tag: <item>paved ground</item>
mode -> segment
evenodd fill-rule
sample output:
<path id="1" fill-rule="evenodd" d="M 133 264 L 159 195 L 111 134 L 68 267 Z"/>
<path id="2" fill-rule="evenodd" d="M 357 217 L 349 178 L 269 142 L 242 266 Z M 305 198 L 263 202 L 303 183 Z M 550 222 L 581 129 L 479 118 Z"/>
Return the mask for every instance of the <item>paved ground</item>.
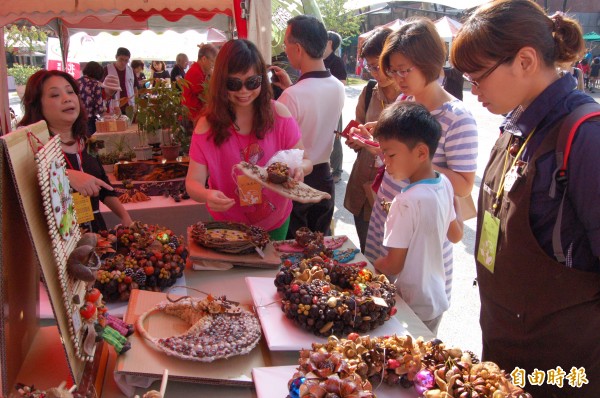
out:
<path id="1" fill-rule="evenodd" d="M 481 351 L 481 331 L 478 321 L 480 305 L 478 288 L 473 283 L 475 276 L 475 267 L 473 258 L 475 235 L 475 219 L 465 222 L 464 238 L 462 242 L 454 246 L 454 272 L 452 298 L 450 309 L 445 314 L 439 329 L 438 337 L 449 344 L 470 350 L 479 355 Z M 498 135 L 498 127 L 502 120 L 501 116 L 493 115 L 480 105 L 470 91 L 464 90 L 464 100 L 477 121 L 479 133 L 479 151 L 477 175 L 473 193 L 473 197 L 476 203 L 479 186 L 490 150 Z M 346 184 L 356 156 L 352 150 L 344 145 L 343 174 L 343 180 L 336 185 L 336 209 L 334 214 L 335 228 L 335 234 L 346 234 L 358 247 L 358 239 L 354 228 L 352 215 L 343 207 L 343 203 Z M 344 126 L 354 118 L 356 103 L 363 86 L 346 87 L 346 101 L 343 113 Z M 600 94 L 597 89 L 595 94 L 590 94 L 600 103 Z"/>

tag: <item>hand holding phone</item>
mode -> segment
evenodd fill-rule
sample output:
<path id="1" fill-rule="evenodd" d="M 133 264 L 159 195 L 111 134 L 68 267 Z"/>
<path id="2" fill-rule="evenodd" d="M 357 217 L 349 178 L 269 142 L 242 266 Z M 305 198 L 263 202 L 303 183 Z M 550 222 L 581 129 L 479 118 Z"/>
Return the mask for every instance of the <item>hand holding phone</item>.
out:
<path id="1" fill-rule="evenodd" d="M 276 73 L 272 70 L 268 70 L 268 72 L 267 74 L 271 83 L 274 83 L 279 82 L 279 78 Z"/>
<path id="2" fill-rule="evenodd" d="M 347 139 L 353 139 L 359 141 L 364 144 L 369 146 L 379 148 L 379 143 L 366 138 L 361 135 L 351 132 L 353 128 L 359 128 L 360 123 L 352 119 L 340 134 L 343 137 Z"/>

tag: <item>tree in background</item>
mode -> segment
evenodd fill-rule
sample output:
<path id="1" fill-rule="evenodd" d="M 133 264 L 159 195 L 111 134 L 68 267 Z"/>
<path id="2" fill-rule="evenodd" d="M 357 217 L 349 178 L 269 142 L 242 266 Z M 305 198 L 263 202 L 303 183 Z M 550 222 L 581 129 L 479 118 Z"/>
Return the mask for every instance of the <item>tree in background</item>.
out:
<path id="1" fill-rule="evenodd" d="M 344 8 L 345 0 L 317 0 L 318 5 L 323 19 L 323 22 L 327 30 L 336 32 L 341 35 L 343 39 L 342 46 L 349 44 L 345 41 L 351 37 L 361 33 L 361 24 L 363 21 L 363 17 L 361 16 L 354 15 L 354 11 L 349 11 Z"/>
<path id="2" fill-rule="evenodd" d="M 47 33 L 43 30 L 34 26 L 24 26 L 12 25 L 6 29 L 6 37 L 5 44 L 6 50 L 16 55 L 19 48 L 25 48 L 26 54 L 29 55 L 31 60 L 35 63 L 33 55 L 36 52 L 44 52 L 47 39 Z"/>

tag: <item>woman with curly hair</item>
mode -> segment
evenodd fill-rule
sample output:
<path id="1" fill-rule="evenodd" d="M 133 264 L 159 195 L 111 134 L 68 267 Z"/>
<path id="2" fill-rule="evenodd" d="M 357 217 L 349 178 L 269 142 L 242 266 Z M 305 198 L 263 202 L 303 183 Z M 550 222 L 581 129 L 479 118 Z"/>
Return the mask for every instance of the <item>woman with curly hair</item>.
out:
<path id="1" fill-rule="evenodd" d="M 303 149 L 299 127 L 285 106 L 272 100 L 272 93 L 265 63 L 256 46 L 250 41 L 240 39 L 227 42 L 218 53 L 209 86 L 208 101 L 202 117 L 197 122 L 193 136 L 190 151 L 190 163 L 185 184 L 191 197 L 200 202 L 205 202 L 212 217 L 216 220 L 232 221 L 259 226 L 270 232 L 272 239 L 277 240 L 285 239 L 292 205 L 290 200 L 269 190 L 258 188 L 261 193 L 259 201 L 249 205 L 240 199 L 239 178 L 232 178 L 232 168 L 242 160 L 262 167 L 277 151 L 296 148 Z M 297 180 L 301 180 L 312 171 L 312 163 L 305 157 L 301 166 L 292 171 L 291 175 Z M 209 188 L 206 188 L 207 177 Z"/>

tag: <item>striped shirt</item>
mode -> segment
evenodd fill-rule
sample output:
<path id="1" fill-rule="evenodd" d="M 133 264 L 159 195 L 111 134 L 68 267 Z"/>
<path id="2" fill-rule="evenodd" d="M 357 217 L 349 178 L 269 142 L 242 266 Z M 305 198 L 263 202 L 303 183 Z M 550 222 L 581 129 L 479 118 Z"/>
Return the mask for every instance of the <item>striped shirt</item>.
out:
<path id="1" fill-rule="evenodd" d="M 439 108 L 431 112 L 442 126 L 442 134 L 433 161 L 434 165 L 452 170 L 460 173 L 475 172 L 477 168 L 478 138 L 476 122 L 471 114 L 466 108 L 462 101 L 455 99 L 445 103 Z M 387 248 L 383 246 L 384 229 L 387 216 L 381 204 L 382 200 L 390 202 L 408 185 L 409 181 L 395 181 L 386 171 L 377 195 L 377 199 L 373 206 L 366 243 L 365 254 L 369 261 L 374 262 L 377 258 L 387 256 Z M 445 288 L 449 301 L 451 297 L 453 264 L 452 245 L 447 239 L 444 243 L 443 257 L 446 280 Z"/>

